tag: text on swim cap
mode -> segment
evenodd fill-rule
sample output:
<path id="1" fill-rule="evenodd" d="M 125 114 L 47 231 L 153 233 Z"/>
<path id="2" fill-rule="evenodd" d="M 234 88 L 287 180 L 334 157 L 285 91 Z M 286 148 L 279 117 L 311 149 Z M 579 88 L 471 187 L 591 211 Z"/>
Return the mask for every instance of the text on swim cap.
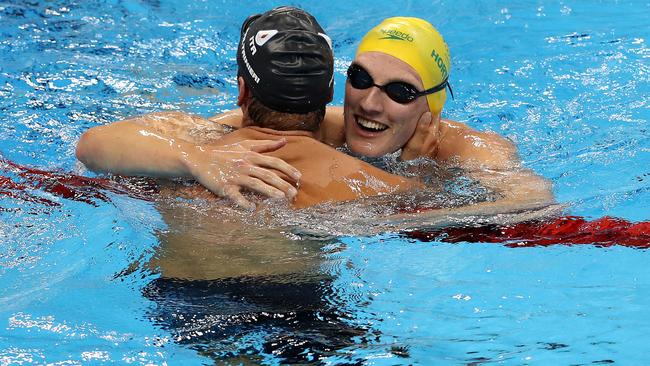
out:
<path id="1" fill-rule="evenodd" d="M 249 62 L 246 55 L 245 48 L 245 42 L 241 42 L 241 49 L 242 59 L 244 62 L 249 73 L 253 79 L 256 83 L 259 83 L 260 79 L 255 72 Z M 247 29 L 243 37 L 244 40 L 247 34 L 248 30 L 248 29 Z M 254 55 L 256 51 L 251 50 L 252 54 Z M 251 37 L 251 42 L 253 41 L 253 37 Z"/>
<path id="2" fill-rule="evenodd" d="M 255 55 L 257 51 L 257 47 L 256 49 L 254 42 L 254 38 L 252 35 L 249 40 L 250 52 L 251 50 L 251 56 Z"/>
<path id="3" fill-rule="evenodd" d="M 446 66 L 441 56 L 437 53 L 435 49 L 433 49 L 431 53 L 431 57 L 433 57 L 436 63 L 439 68 L 443 78 L 447 77 L 448 75 L 448 71 Z"/>
<path id="4" fill-rule="evenodd" d="M 387 30 L 385 29 L 381 29 L 380 31 L 388 36 L 379 39 L 403 40 L 410 42 L 413 42 L 414 40 L 412 36 L 407 33 L 392 29 Z"/>

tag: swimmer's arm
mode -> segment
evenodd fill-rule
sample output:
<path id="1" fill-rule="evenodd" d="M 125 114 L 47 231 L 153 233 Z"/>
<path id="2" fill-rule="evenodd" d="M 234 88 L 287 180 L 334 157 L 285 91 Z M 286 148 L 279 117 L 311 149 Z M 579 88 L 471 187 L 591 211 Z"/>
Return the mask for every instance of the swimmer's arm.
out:
<path id="1" fill-rule="evenodd" d="M 447 226 L 472 220 L 474 222 L 485 221 L 490 222 L 502 220 L 512 220 L 517 221 L 542 218 L 551 215 L 558 215 L 564 207 L 555 204 L 550 182 L 528 169 L 521 169 L 510 171 L 499 171 L 486 169 L 470 172 L 469 176 L 477 180 L 485 187 L 501 195 L 497 200 L 458 207 L 437 209 L 411 214 L 400 214 L 392 215 L 389 219 L 394 221 L 407 223 L 411 221 L 418 225 L 426 222 L 431 225 Z"/>
<path id="2" fill-rule="evenodd" d="M 466 138 L 469 142 L 464 146 L 472 146 L 465 151 L 461 160 L 461 167 L 469 172 L 470 177 L 476 179 L 482 186 L 500 194 L 501 198 L 495 202 L 506 206 L 518 206 L 543 205 L 552 203 L 554 199 L 552 192 L 552 183 L 529 169 L 523 167 L 516 148 L 512 142 L 495 133 L 488 132 L 486 133 L 477 133 Z"/>
<path id="3" fill-rule="evenodd" d="M 93 171 L 133 176 L 146 176 L 166 178 L 179 177 L 190 177 L 182 152 L 192 151 L 193 147 L 219 139 L 225 132 L 223 127 L 198 117 L 179 112 L 160 112 L 132 118 L 102 126 L 91 128 L 82 135 L 78 143 L 76 151 L 78 159 Z"/>
<path id="4" fill-rule="evenodd" d="M 489 207 L 495 209 L 502 208 L 499 211 L 507 212 L 513 210 L 544 206 L 554 203 L 554 197 L 552 191 L 552 184 L 546 179 L 540 176 L 530 169 L 523 168 L 519 168 L 514 170 L 508 170 L 504 171 L 485 169 L 480 171 L 471 172 L 469 176 L 475 179 L 484 187 L 498 194 L 499 198 L 493 202 L 485 202 L 478 205 L 480 207 Z"/>
<path id="5" fill-rule="evenodd" d="M 225 133 L 224 127 L 206 119 L 178 112 L 160 112 L 92 128 L 82 135 L 76 150 L 77 158 L 91 170 L 123 175 L 167 178 L 182 177 L 193 178 L 208 189 L 219 196 L 228 198 L 241 206 L 251 208 L 252 204 L 241 195 L 240 188 L 246 188 L 270 197 L 285 197 L 294 198 L 295 190 L 291 184 L 281 179 L 274 169 L 298 180 L 300 173 L 280 159 L 263 155 L 262 153 L 275 150 L 284 145 L 286 141 L 243 141 L 238 144 L 223 146 L 210 145 Z"/>
<path id="6" fill-rule="evenodd" d="M 502 198 L 496 203 L 490 205 L 496 208 L 499 204 L 505 209 L 516 206 L 542 204 L 552 202 L 551 184 L 546 180 L 529 169 L 523 168 L 514 144 L 502 136 L 492 132 L 482 132 L 474 130 L 462 123 L 449 120 L 441 120 L 438 126 L 433 125 L 430 113 L 424 113 L 419 122 L 414 135 L 404 148 L 402 154 L 402 158 L 411 159 L 421 156 L 432 158 L 444 163 L 455 165 L 469 173 L 469 175 L 485 187 L 500 194 Z"/>
<path id="7" fill-rule="evenodd" d="M 485 156 L 477 156 L 476 160 L 465 162 L 461 167 L 468 172 L 468 176 L 474 179 L 482 186 L 497 194 L 499 198 L 492 202 L 484 202 L 451 210 L 461 214 L 474 215 L 497 214 L 536 209 L 542 207 L 548 206 L 554 203 L 554 199 L 551 182 L 531 170 L 523 167 L 513 144 L 499 136 L 495 135 L 496 140 L 489 144 L 491 153 L 485 151 Z"/>
<path id="8" fill-rule="evenodd" d="M 461 157 L 459 161 L 460 167 L 468 172 L 469 176 L 477 181 L 484 187 L 498 194 L 501 197 L 494 202 L 486 202 L 476 205 L 476 209 L 487 208 L 498 211 L 506 212 L 519 209 L 548 205 L 554 202 L 551 183 L 533 171 L 522 166 L 521 161 L 518 156 L 517 150 L 513 143 L 498 134 L 489 132 L 485 133 L 468 133 L 464 138 L 466 142 L 460 150 Z"/>

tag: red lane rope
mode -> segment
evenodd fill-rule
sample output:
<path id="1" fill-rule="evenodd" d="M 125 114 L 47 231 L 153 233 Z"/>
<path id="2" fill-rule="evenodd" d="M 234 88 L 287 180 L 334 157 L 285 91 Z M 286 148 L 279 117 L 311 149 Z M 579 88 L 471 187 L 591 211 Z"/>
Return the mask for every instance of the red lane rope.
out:
<path id="1" fill-rule="evenodd" d="M 60 204 L 50 199 L 30 193 L 30 191 L 39 189 L 58 197 L 81 202 L 97 206 L 96 201 L 111 202 L 106 193 L 108 191 L 120 194 L 125 194 L 137 198 L 147 200 L 151 199 L 150 194 L 156 190 L 155 184 L 152 180 L 146 181 L 144 187 L 135 187 L 104 178 L 92 178 L 66 173 L 60 173 L 23 166 L 0 157 L 0 170 L 6 170 L 24 179 L 26 182 L 17 182 L 8 177 L 0 176 L 0 196 L 7 196 L 29 202 L 40 203 L 49 206 L 60 206 Z"/>
<path id="2" fill-rule="evenodd" d="M 501 243 L 510 247 L 521 247 L 544 246 L 560 244 L 569 245 L 590 244 L 604 247 L 618 245 L 639 248 L 650 248 L 650 222 L 633 223 L 625 220 L 611 217 L 604 217 L 591 221 L 575 216 L 566 216 L 544 221 L 532 221 L 503 226 L 491 225 L 476 227 L 456 227 L 431 230 L 424 230 L 409 232 L 407 236 L 424 241 L 439 241 L 453 243 L 464 242 L 487 243 Z"/>
<path id="3" fill-rule="evenodd" d="M 620 245 L 638 248 L 650 248 L 650 222 L 633 223 L 625 220 L 611 217 L 605 217 L 590 221 L 577 216 L 566 216 L 543 221 L 532 221 L 503 226 L 493 225 L 474 227 L 453 227 L 430 230 L 420 230 L 408 232 L 407 236 L 423 241 L 498 243 L 511 247 L 545 246 L 559 244 L 571 245 L 582 244 L 590 244 L 600 246 Z M 96 201 L 111 202 L 105 191 L 128 195 L 140 199 L 151 199 L 151 193 L 156 191 L 155 183 L 150 180 L 145 182 L 144 189 L 123 184 L 104 178 L 91 178 L 65 173 L 59 173 L 22 166 L 0 157 L 0 169 L 5 169 L 25 179 L 25 183 L 18 183 L 8 177 L 0 176 L 0 195 L 29 202 L 57 207 L 61 204 L 45 197 L 31 194 L 31 190 L 40 189 L 56 196 L 97 206 Z"/>

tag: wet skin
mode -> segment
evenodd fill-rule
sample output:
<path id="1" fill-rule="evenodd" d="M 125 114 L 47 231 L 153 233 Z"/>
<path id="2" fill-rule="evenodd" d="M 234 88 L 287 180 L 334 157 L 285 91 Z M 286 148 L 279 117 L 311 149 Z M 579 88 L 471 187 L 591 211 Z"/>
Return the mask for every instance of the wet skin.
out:
<path id="1" fill-rule="evenodd" d="M 400 104 L 391 99 L 381 90 L 374 86 L 367 89 L 354 89 L 348 80 L 346 84 L 344 109 L 345 139 L 350 150 L 356 154 L 371 157 L 376 157 L 391 153 L 403 147 L 413 135 L 420 117 L 429 110 L 426 98 L 421 97 L 407 104 Z M 391 82 L 400 81 L 408 83 L 414 86 L 419 90 L 425 90 L 419 76 L 413 68 L 404 62 L 392 56 L 377 52 L 367 52 L 357 56 L 353 62 L 362 67 L 371 75 L 375 84 L 384 85 Z"/>

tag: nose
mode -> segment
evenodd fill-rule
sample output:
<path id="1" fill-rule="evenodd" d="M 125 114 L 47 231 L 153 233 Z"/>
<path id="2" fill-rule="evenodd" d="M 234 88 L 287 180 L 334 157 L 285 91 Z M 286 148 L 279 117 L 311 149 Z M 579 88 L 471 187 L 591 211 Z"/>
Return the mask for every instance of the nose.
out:
<path id="1" fill-rule="evenodd" d="M 364 94 L 360 101 L 359 105 L 363 112 L 369 115 L 377 114 L 383 112 L 383 93 L 377 86 L 373 86 L 369 88 L 362 91 Z"/>

